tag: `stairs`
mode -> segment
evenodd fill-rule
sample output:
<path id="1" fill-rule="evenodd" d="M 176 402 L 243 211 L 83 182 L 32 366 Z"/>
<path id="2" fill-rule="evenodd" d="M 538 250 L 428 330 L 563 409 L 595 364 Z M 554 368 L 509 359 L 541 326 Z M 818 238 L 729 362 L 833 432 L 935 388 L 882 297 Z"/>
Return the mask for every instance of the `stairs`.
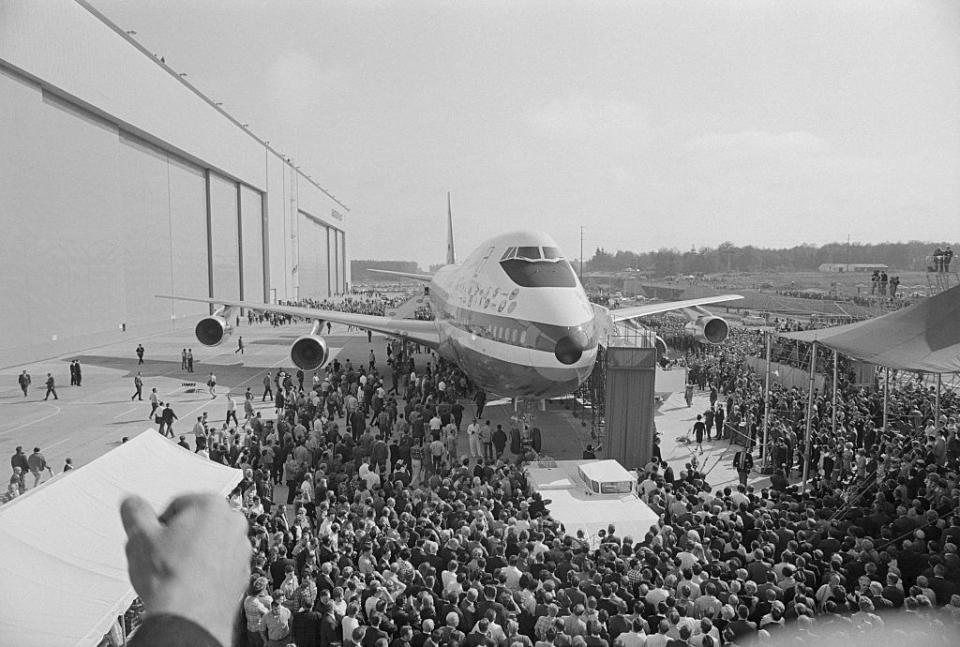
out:
<path id="1" fill-rule="evenodd" d="M 932 296 L 949 288 L 960 283 L 960 274 L 956 271 L 941 271 L 943 272 L 931 271 L 928 269 L 926 275 L 928 287 L 928 296 Z"/>

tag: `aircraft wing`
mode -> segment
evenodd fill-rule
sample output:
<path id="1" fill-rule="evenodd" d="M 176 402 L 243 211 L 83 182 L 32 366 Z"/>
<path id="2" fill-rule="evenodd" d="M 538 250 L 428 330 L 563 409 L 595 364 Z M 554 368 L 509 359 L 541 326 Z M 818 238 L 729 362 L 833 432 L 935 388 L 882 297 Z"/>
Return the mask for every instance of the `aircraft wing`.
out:
<path id="1" fill-rule="evenodd" d="M 367 268 L 367 271 L 389 275 L 417 280 L 419 281 L 430 282 L 433 278 L 431 275 L 397 271 Z"/>
<path id="2" fill-rule="evenodd" d="M 626 321 L 640 317 L 676 310 L 742 299 L 742 295 L 729 294 L 685 300 L 641 305 L 608 311 L 614 322 Z"/>
<path id="3" fill-rule="evenodd" d="M 155 295 L 159 298 L 206 303 L 231 307 L 244 308 L 260 312 L 268 312 L 347 325 L 409 340 L 436 350 L 439 343 L 439 336 L 436 325 L 433 321 L 398 319 L 383 316 L 352 313 L 295 306 L 289 306 L 209 298 L 186 297 L 167 295 Z"/>

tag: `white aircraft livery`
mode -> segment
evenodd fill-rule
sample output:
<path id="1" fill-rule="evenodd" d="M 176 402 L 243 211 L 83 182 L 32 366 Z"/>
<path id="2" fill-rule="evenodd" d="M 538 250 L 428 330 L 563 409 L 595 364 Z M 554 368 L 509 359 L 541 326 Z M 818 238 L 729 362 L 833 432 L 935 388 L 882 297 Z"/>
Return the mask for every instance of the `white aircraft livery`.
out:
<path id="1" fill-rule="evenodd" d="M 157 295 L 163 298 L 211 303 L 221 307 L 212 315 L 204 318 L 195 326 L 199 343 L 216 347 L 232 333 L 231 322 L 237 307 L 315 320 L 311 332 L 297 339 L 291 347 L 291 361 L 305 371 L 320 369 L 330 357 L 328 347 L 320 332 L 323 322 L 341 323 L 407 340 L 434 349 L 440 357 L 457 364 L 473 383 L 489 393 L 507 397 L 547 398 L 567 394 L 577 389 L 592 374 L 598 350 L 617 322 L 678 309 L 690 319 L 687 329 L 704 342 L 720 343 L 727 337 L 728 323 L 703 309 L 703 305 L 740 299 L 740 295 L 724 295 L 611 310 L 591 303 L 571 266 L 553 239 L 544 233 L 529 230 L 504 233 L 484 242 L 460 264 L 455 264 L 451 226 L 447 248 L 447 264 L 432 275 L 379 271 L 386 274 L 416 279 L 429 284 L 428 295 L 435 319 L 430 322 L 301 307 L 219 299 Z M 666 347 L 658 337 L 657 345 L 662 352 Z"/>

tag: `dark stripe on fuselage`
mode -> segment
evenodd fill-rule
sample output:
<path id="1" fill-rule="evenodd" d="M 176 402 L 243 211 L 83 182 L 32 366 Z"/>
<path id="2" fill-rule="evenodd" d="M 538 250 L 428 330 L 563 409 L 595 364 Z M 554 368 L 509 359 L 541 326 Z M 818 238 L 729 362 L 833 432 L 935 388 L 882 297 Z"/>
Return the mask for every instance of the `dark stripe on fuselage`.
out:
<path id="1" fill-rule="evenodd" d="M 491 357 L 471 348 L 456 344 L 456 352 L 460 360 L 471 367 L 471 379 L 487 392 L 522 397 L 546 398 L 564 395 L 576 390 L 592 371 L 592 366 L 579 369 L 561 367 L 546 369 L 523 365 Z"/>
<path id="2" fill-rule="evenodd" d="M 599 329 L 594 319 L 590 319 L 577 326 L 566 326 L 526 320 L 498 314 L 477 311 L 453 306 L 449 301 L 448 294 L 441 290 L 432 287 L 433 304 L 436 318 L 471 334 L 520 348 L 530 349 L 553 353 L 559 340 L 565 337 L 583 336 L 585 342 L 584 347 L 589 348 L 596 346 L 599 338 Z"/>

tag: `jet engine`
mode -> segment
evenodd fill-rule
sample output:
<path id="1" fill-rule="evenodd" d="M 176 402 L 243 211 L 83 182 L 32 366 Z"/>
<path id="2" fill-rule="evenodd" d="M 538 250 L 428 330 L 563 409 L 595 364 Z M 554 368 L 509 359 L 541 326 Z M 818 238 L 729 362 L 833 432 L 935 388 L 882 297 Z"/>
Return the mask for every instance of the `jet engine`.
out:
<path id="1" fill-rule="evenodd" d="M 291 346 L 290 355 L 292 362 L 299 368 L 305 371 L 315 370 L 323 366 L 326 362 L 329 356 L 329 348 L 324 338 L 314 333 L 299 337 Z"/>
<path id="2" fill-rule="evenodd" d="M 202 319 L 197 324 L 195 330 L 196 337 L 200 343 L 206 346 L 219 346 L 222 342 L 230 337 L 233 331 L 233 327 L 225 317 L 216 314 Z"/>
<path id="3" fill-rule="evenodd" d="M 686 325 L 685 329 L 696 337 L 699 341 L 717 344 L 722 343 L 728 335 L 729 327 L 727 323 L 723 318 L 710 315 L 705 315 L 697 318 Z"/>

